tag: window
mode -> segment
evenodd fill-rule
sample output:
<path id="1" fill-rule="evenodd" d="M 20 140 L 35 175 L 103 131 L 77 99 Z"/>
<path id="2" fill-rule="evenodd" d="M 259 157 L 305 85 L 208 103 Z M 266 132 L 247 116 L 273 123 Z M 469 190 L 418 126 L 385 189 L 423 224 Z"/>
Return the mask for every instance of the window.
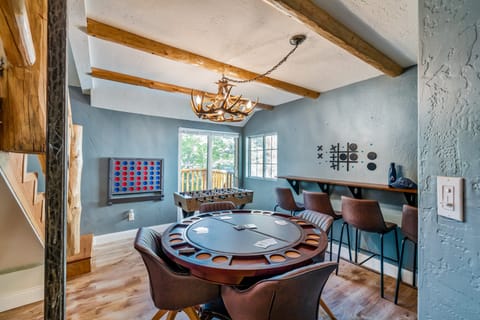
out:
<path id="1" fill-rule="evenodd" d="M 180 128 L 179 133 L 179 191 L 195 191 L 216 188 L 229 188 L 238 186 L 238 141 L 239 135 L 235 133 L 220 132 Z"/>
<path id="2" fill-rule="evenodd" d="M 268 178 L 272 179 L 277 177 L 277 134 L 269 134 L 265 135 L 248 137 L 248 176 L 253 177 Z"/>

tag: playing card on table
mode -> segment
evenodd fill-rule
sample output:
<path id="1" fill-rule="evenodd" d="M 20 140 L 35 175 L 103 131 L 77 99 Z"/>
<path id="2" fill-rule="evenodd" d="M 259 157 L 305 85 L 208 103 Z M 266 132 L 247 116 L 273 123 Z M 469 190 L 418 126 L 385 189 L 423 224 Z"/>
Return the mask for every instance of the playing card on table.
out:
<path id="1" fill-rule="evenodd" d="M 265 248 L 269 248 L 267 247 L 271 246 L 278 243 L 277 242 L 276 240 L 272 238 L 267 238 L 269 239 L 260 240 L 262 241 L 257 241 L 254 245 L 258 247 Z"/>
<path id="2" fill-rule="evenodd" d="M 198 227 L 192 230 L 199 234 L 204 234 L 209 232 L 207 231 L 209 231 L 207 227 Z"/>

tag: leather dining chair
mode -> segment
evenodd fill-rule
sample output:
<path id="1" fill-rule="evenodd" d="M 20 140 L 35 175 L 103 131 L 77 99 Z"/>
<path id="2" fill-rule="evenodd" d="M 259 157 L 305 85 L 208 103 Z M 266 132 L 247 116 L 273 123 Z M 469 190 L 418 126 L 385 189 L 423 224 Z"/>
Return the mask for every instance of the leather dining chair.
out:
<path id="1" fill-rule="evenodd" d="M 277 202 L 273 210 L 274 212 L 279 207 L 290 212 L 291 215 L 293 215 L 297 212 L 301 211 L 305 209 L 303 204 L 295 201 L 292 192 L 290 188 L 286 188 L 279 187 L 275 188 L 276 198 L 277 196 Z"/>
<path id="2" fill-rule="evenodd" d="M 201 213 L 217 211 L 228 210 L 232 210 L 236 208 L 233 202 L 229 201 L 217 201 L 219 202 L 214 202 L 202 203 L 199 208 L 199 212 Z"/>
<path id="3" fill-rule="evenodd" d="M 411 241 L 414 245 L 413 277 L 413 286 L 415 286 L 416 280 L 416 257 L 417 253 L 418 233 L 418 208 L 408 205 L 404 205 L 402 211 L 402 218 L 401 231 L 404 237 L 402 243 L 399 263 L 397 277 L 394 303 L 397 304 L 398 300 L 398 296 L 401 279 L 401 272 L 403 260 L 405 244 L 407 240 Z"/>
<path id="4" fill-rule="evenodd" d="M 319 192 L 303 191 L 304 204 L 305 210 L 311 210 L 325 214 L 326 214 L 332 217 L 334 221 L 342 219 L 342 213 L 334 210 L 331 204 L 330 198 L 328 194 L 323 192 Z M 330 260 L 332 260 L 333 242 L 333 231 L 331 227 L 329 230 L 324 230 L 329 234 L 330 248 Z"/>
<path id="5" fill-rule="evenodd" d="M 381 297 L 384 298 L 384 235 L 389 232 L 393 231 L 395 235 L 395 245 L 397 258 L 397 262 L 399 257 L 398 246 L 397 224 L 384 221 L 382 213 L 377 200 L 372 200 L 356 199 L 342 196 L 342 212 L 344 221 L 340 238 L 340 244 L 342 240 L 344 226 L 347 226 L 347 232 L 349 225 L 356 228 L 355 247 L 355 264 L 357 262 L 359 235 L 359 231 L 364 231 L 380 234 L 380 285 Z M 338 251 L 337 262 L 339 262 L 340 256 L 341 244 Z M 375 254 L 358 264 L 362 264 L 374 256 L 379 256 Z M 338 275 L 338 267 L 336 272 Z"/>
<path id="6" fill-rule="evenodd" d="M 226 286 L 222 286 L 222 298 L 229 313 L 234 320 L 282 320 L 286 319 L 293 320 L 316 320 L 318 315 L 319 303 L 322 291 L 330 275 L 336 268 L 337 264 L 333 262 L 325 262 L 308 265 L 271 278 L 259 281 L 247 289 L 242 289 Z"/>
<path id="7" fill-rule="evenodd" d="M 297 216 L 303 219 L 310 222 L 318 227 L 328 234 L 332 226 L 334 219 L 329 215 L 321 213 L 316 211 L 310 210 L 304 210 Z M 320 255 L 314 258 L 314 262 L 323 262 L 324 260 L 325 252 L 322 252 Z"/>
<path id="8" fill-rule="evenodd" d="M 217 300 L 220 296 L 220 286 L 197 278 L 190 275 L 188 271 L 182 268 L 169 259 L 163 252 L 161 246 L 161 235 L 154 230 L 142 227 L 138 231 L 134 243 L 134 247 L 141 255 L 147 269 L 149 278 L 151 297 L 155 306 L 160 310 L 154 315 L 153 320 L 159 319 L 166 314 L 168 319 L 174 319 L 176 315 L 179 311 L 184 311 L 190 320 L 199 319 L 195 306 Z"/>
<path id="9" fill-rule="evenodd" d="M 314 224 L 328 234 L 332 226 L 334 220 L 332 216 L 308 209 L 303 211 L 299 215 L 299 217 Z M 320 303 L 325 312 L 329 315 L 331 319 L 335 319 L 334 315 L 326 303 L 320 298 Z M 322 253 L 313 258 L 313 262 L 317 263 L 318 262 L 324 262 L 325 258 L 325 252 Z"/>

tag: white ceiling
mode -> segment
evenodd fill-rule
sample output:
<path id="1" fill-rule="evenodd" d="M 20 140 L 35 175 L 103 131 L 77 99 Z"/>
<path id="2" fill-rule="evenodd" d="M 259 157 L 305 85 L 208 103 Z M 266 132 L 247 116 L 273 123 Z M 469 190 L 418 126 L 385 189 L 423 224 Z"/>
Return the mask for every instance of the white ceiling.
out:
<path id="1" fill-rule="evenodd" d="M 287 16 L 260 0 L 69 0 L 69 35 L 74 65 L 69 72 L 71 85 L 80 84 L 84 92 L 90 92 L 92 106 L 137 113 L 200 121 L 190 111 L 189 96 L 164 92 L 105 80 L 93 79 L 88 75 L 92 66 L 163 82 L 213 92 L 217 91 L 214 83 L 222 76 L 200 67 L 177 62 L 99 39 L 87 36 L 83 30 L 86 25 L 86 16 L 157 41 L 258 73 L 262 73 L 278 62 L 292 47 L 288 41 L 291 36 L 300 33 L 306 34 L 307 39 L 290 58 L 286 63 L 272 73 L 270 77 L 322 92 L 381 75 L 381 72 L 326 40 L 299 22 Z M 418 3 L 412 0 L 316 0 L 318 5 L 403 67 L 415 65 L 417 60 L 418 30 Z M 253 99 L 258 98 L 264 104 L 277 105 L 298 99 L 302 97 L 255 82 L 238 85 L 232 92 Z"/>

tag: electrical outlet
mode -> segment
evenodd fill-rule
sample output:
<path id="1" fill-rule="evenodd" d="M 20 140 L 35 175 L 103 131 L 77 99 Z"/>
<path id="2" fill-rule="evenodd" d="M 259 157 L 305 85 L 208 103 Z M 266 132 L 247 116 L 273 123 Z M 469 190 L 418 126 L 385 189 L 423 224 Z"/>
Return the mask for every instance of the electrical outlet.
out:
<path id="1" fill-rule="evenodd" d="M 438 215 L 444 216 L 456 220 L 463 221 L 463 178 L 455 177 L 447 177 L 437 176 L 437 211 Z"/>
<path id="2" fill-rule="evenodd" d="M 129 209 L 128 212 L 128 221 L 134 221 L 135 219 L 135 213 L 133 209 Z"/>

